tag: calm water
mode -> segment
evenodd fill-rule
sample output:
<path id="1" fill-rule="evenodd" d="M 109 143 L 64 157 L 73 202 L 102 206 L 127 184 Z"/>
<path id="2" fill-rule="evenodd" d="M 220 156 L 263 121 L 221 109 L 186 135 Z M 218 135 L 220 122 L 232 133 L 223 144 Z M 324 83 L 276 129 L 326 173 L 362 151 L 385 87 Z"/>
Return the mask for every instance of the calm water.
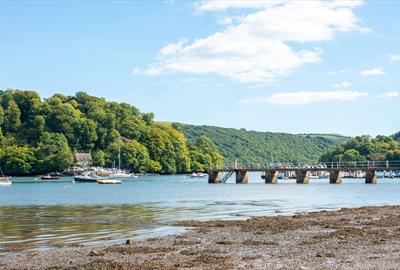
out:
<path id="1" fill-rule="evenodd" d="M 236 185 L 231 178 L 231 183 L 216 185 L 207 185 L 207 179 L 193 179 L 182 176 L 143 176 L 133 180 L 126 180 L 120 185 L 101 185 L 90 183 L 72 183 L 72 177 L 54 181 L 43 181 L 32 178 L 14 178 L 12 187 L 0 187 L 0 253 L 25 252 L 80 245 L 91 245 L 120 242 L 128 238 L 141 238 L 167 234 L 181 229 L 168 226 L 168 222 L 186 219 L 220 219 L 245 218 L 249 216 L 264 215 L 289 214 L 300 211 L 310 211 L 369 205 L 400 204 L 400 179 L 379 179 L 377 185 L 365 185 L 363 179 L 345 179 L 341 185 L 330 185 L 327 180 L 313 180 L 307 185 L 298 185 L 289 180 L 282 180 L 276 185 L 264 185 L 259 174 L 252 174 L 248 185 Z"/>

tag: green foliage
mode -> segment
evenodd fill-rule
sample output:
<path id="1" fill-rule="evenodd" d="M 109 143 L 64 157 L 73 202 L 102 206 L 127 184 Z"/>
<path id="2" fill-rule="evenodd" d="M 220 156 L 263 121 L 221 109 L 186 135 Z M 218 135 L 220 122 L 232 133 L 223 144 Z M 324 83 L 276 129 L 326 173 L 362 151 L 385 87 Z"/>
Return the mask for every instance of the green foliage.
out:
<path id="1" fill-rule="evenodd" d="M 0 165 L 3 169 L 6 174 L 14 175 L 19 174 L 29 174 L 35 165 L 36 161 L 34 154 L 31 148 L 25 147 L 20 147 L 15 145 L 11 145 L 0 149 Z"/>
<path id="2" fill-rule="evenodd" d="M 194 171 L 206 171 L 207 168 L 214 166 L 221 167 L 223 162 L 223 157 L 218 151 L 213 142 L 208 138 L 204 136 L 199 136 L 195 142 L 190 144 L 189 147 L 191 159 L 192 169 Z"/>
<path id="3" fill-rule="evenodd" d="M 181 124 L 182 129 L 189 141 L 194 142 L 200 136 L 205 136 L 211 139 L 224 158 L 225 162 L 232 163 L 236 160 L 239 162 L 250 163 L 262 163 L 274 161 L 290 161 L 315 162 L 325 150 L 334 145 L 349 139 L 350 138 L 337 135 L 320 135 L 316 134 L 306 135 L 305 134 L 297 135 L 282 133 L 247 131 L 244 129 L 237 129 L 208 126 L 197 126 Z"/>
<path id="4" fill-rule="evenodd" d="M 154 113 L 142 113 L 135 107 L 125 103 L 108 102 L 102 98 L 91 96 L 83 92 L 79 92 L 74 96 L 67 96 L 58 93 L 43 101 L 35 91 L 10 90 L 0 91 L 0 164 L 6 174 L 14 175 L 23 174 L 34 174 L 65 170 L 72 165 L 72 151 L 91 151 L 93 155 L 93 165 L 100 166 L 111 166 L 118 158 L 118 148 L 121 148 L 122 167 L 137 172 L 158 172 L 166 174 L 189 172 L 191 168 L 191 161 L 196 163 L 195 168 L 205 168 L 212 164 L 221 164 L 221 159 L 219 153 L 205 142 L 206 149 L 190 151 L 184 134 L 178 125 L 154 122 Z M 198 158 L 199 153 L 204 156 Z M 191 154 L 197 156 L 192 159 Z"/>
<path id="5" fill-rule="evenodd" d="M 99 149 L 92 153 L 93 164 L 94 166 L 98 166 L 102 167 L 106 165 L 106 160 L 104 151 L 103 151 Z"/>
<path id="6" fill-rule="evenodd" d="M 106 160 L 107 165 L 111 167 L 114 162 L 117 162 L 116 158 L 118 157 L 119 147 L 121 148 L 121 167 L 137 172 L 144 172 L 148 170 L 150 160 L 148 152 L 145 146 L 134 140 L 127 142 L 122 144 L 118 142 L 111 143 L 107 149 L 107 153 Z"/>
<path id="7" fill-rule="evenodd" d="M 395 139 L 395 140 L 400 141 L 400 131 L 398 132 L 391 136 Z M 0 112 L 0 122 L 1 120 L 1 110 Z"/>
<path id="8" fill-rule="evenodd" d="M 327 151 L 320 156 L 320 161 L 354 161 L 377 160 L 400 160 L 400 142 L 395 140 L 391 137 L 383 136 L 378 136 L 375 138 L 368 136 L 359 136 L 352 139 L 343 145 L 336 146 L 327 150 Z"/>
<path id="9" fill-rule="evenodd" d="M 35 171 L 40 173 L 52 171 L 53 172 L 57 171 L 61 172 L 68 168 L 72 163 L 72 153 L 67 141 L 64 135 L 59 133 L 51 133 L 45 132 L 40 139 L 36 148 L 36 158 Z"/>

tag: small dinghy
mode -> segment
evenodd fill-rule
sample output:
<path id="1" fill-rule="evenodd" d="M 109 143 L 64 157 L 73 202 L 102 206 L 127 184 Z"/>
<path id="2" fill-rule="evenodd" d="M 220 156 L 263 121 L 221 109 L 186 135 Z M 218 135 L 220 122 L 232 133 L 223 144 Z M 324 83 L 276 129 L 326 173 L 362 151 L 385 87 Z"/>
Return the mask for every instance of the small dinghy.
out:
<path id="1" fill-rule="evenodd" d="M 4 175 L 2 170 L 0 166 L 0 174 L 1 172 L 0 181 L 0 186 L 8 186 L 12 184 L 11 179 L 13 177 L 7 176 Z"/>
<path id="2" fill-rule="evenodd" d="M 97 180 L 97 183 L 100 184 L 122 184 L 122 181 L 121 180 L 111 179 L 106 179 L 102 180 Z"/>

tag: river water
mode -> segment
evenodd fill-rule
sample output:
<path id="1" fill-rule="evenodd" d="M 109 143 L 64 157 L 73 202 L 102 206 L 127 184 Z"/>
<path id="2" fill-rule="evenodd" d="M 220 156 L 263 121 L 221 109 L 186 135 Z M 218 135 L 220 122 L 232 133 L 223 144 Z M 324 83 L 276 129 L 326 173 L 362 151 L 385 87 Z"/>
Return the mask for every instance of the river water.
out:
<path id="1" fill-rule="evenodd" d="M 259 174 L 250 174 L 249 185 L 235 185 L 233 179 L 224 184 L 208 184 L 206 178 L 194 179 L 182 175 L 168 176 L 140 176 L 136 179 L 125 179 L 121 185 L 101 185 L 93 183 L 73 183 L 69 176 L 53 181 L 44 181 L 34 178 L 14 178 L 12 186 L 0 187 L 0 254 L 20 252 L 32 252 L 70 246 L 120 243 L 129 238 L 143 238 L 163 235 L 183 230 L 169 225 L 173 221 L 189 219 L 207 220 L 212 219 L 238 219 L 259 215 L 283 215 L 306 211 L 330 210 L 346 207 L 374 205 L 400 204 L 400 179 L 379 179 L 376 185 L 365 185 L 363 179 L 344 179 L 343 183 L 338 185 L 329 184 L 329 179 L 311 180 L 310 184 L 298 185 L 292 180 L 281 180 L 275 185 L 263 184 Z"/>

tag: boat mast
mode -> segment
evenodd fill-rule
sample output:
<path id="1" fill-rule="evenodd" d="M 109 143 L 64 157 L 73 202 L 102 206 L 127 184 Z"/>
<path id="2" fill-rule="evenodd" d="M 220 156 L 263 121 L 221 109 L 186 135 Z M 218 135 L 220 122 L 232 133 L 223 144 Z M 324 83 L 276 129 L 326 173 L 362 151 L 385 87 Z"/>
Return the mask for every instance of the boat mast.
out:
<path id="1" fill-rule="evenodd" d="M 120 172 L 121 168 L 121 148 L 119 143 L 119 147 L 118 151 L 119 149 L 118 156 L 118 169 Z"/>

